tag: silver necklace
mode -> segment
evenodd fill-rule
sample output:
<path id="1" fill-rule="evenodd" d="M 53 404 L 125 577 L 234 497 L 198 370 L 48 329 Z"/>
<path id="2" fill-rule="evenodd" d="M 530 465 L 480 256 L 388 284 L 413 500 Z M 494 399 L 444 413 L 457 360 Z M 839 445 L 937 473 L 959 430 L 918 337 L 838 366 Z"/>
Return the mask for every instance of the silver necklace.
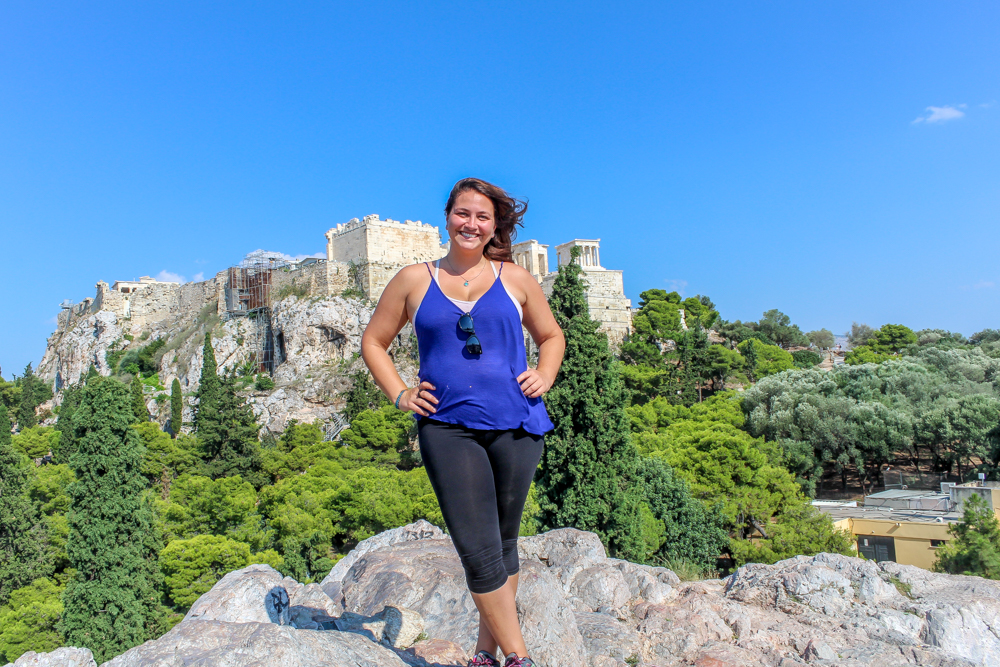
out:
<path id="1" fill-rule="evenodd" d="M 471 280 L 475 280 L 482 274 L 485 269 L 485 263 L 481 269 L 479 273 L 473 278 Z M 454 271 L 455 269 L 454 265 L 451 261 L 450 258 L 446 258 Z M 464 286 L 469 286 L 470 279 L 464 279 Z M 461 272 L 456 271 L 460 277 L 465 278 Z"/>

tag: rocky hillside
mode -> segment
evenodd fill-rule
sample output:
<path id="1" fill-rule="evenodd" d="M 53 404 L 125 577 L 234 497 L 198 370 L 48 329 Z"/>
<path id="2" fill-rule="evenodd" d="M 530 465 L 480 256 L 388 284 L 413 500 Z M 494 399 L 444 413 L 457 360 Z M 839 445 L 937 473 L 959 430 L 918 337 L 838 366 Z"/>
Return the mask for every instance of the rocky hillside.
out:
<path id="1" fill-rule="evenodd" d="M 609 558 L 595 534 L 563 528 L 521 540 L 522 565 L 517 605 L 531 655 L 544 667 L 622 667 L 640 665 L 718 667 L 791 667 L 804 664 L 848 667 L 910 665 L 945 667 L 1000 664 L 1000 584 L 982 579 L 931 573 L 917 568 L 833 555 L 801 556 L 771 565 L 748 564 L 724 580 L 683 583 L 671 571 Z M 276 665 L 387 666 L 464 665 L 474 641 L 478 618 L 450 540 L 432 525 L 422 521 L 369 538 L 343 559 L 320 584 L 303 585 L 259 564 L 229 574 L 196 602 L 183 621 L 163 637 L 134 648 L 104 664 L 108 667 L 134 667 L 160 665 Z M 46 655 L 25 654 L 15 666 L 96 667 L 86 649 L 64 648 Z"/>
<path id="2" fill-rule="evenodd" d="M 169 401 L 156 395 L 167 395 L 173 378 L 178 378 L 186 396 L 185 422 L 193 420 L 193 394 L 197 389 L 203 362 L 202 347 L 205 332 L 213 333 L 213 346 L 219 370 L 241 367 L 251 356 L 250 322 L 244 318 L 221 321 L 211 301 L 197 308 L 178 309 L 160 321 L 136 324 L 106 308 L 79 318 L 50 336 L 38 373 L 44 379 L 55 382 L 58 387 L 77 382 L 92 365 L 103 374 L 110 373 L 109 353 L 137 350 L 160 338 L 166 343 L 157 354 L 160 382 L 166 391 L 147 390 L 147 403 L 152 417 L 164 425 L 169 416 Z M 360 339 L 374 306 L 359 299 L 336 297 L 289 297 L 275 302 L 271 321 L 276 338 L 280 333 L 285 359 L 274 372 L 275 388 L 265 392 L 255 391 L 249 400 L 261 424 L 276 432 L 283 431 L 288 420 L 329 422 L 343 406 L 337 395 L 349 388 L 345 377 L 359 366 Z M 406 382 L 412 382 L 416 376 L 408 325 L 392 351 Z"/>

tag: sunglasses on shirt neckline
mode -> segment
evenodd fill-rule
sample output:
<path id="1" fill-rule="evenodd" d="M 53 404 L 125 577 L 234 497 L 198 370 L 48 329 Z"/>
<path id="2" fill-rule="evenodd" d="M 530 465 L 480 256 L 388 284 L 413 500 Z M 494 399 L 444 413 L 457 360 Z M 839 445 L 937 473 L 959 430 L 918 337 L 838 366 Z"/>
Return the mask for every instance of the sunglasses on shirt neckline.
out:
<path id="1" fill-rule="evenodd" d="M 465 348 L 470 354 L 479 355 L 483 354 L 481 344 L 475 332 L 473 319 L 470 313 L 466 311 L 460 318 L 458 323 L 460 330 L 469 335 L 465 343 Z"/>

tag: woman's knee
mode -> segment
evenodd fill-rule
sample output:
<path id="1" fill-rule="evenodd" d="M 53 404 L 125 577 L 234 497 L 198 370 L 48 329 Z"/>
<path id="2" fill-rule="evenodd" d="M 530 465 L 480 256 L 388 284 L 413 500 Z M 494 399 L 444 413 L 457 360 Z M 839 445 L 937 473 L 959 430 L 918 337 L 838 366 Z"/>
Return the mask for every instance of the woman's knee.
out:
<path id="1" fill-rule="evenodd" d="M 470 591 L 477 594 L 485 594 L 498 589 L 505 584 L 508 576 L 506 565 L 505 551 L 501 549 L 490 548 L 474 553 L 459 554 L 466 575 L 467 583 Z"/>

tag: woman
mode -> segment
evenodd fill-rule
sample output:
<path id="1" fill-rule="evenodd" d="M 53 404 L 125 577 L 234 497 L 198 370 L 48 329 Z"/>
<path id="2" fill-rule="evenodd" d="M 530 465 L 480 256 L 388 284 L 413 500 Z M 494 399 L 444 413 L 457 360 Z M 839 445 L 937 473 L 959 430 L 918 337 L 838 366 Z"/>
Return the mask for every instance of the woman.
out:
<path id="1" fill-rule="evenodd" d="M 553 428 L 541 398 L 551 387 L 562 361 L 566 343 L 536 279 L 511 261 L 511 242 L 527 208 L 500 188 L 479 179 L 467 178 L 454 185 L 445 209 L 450 246 L 447 256 L 437 262 L 412 265 L 401 270 L 387 285 L 363 337 L 362 354 L 377 384 L 400 410 L 412 411 L 417 415 L 421 456 L 467 577 L 468 586 L 480 614 L 479 637 L 471 666 L 498 666 L 497 647 L 506 655 L 505 667 L 531 666 L 518 621 L 515 604 L 518 568 L 517 538 L 524 503 L 542 452 L 544 434 Z M 406 388 L 386 350 L 407 321 L 413 322 L 420 354 L 419 385 Z M 540 349 L 537 369 L 527 367 L 522 323 Z"/>

